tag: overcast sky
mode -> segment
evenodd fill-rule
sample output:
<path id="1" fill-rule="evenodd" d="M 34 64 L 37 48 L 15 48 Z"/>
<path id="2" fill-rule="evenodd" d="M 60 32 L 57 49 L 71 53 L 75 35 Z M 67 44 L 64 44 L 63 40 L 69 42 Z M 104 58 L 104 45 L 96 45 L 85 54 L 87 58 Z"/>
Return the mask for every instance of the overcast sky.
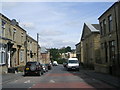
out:
<path id="1" fill-rule="evenodd" d="M 80 40 L 82 32 L 84 22 L 88 22 L 94 24 L 98 23 L 98 17 L 111 6 L 114 2 L 6 2 L 2 3 L 2 13 L 10 19 L 16 19 L 19 23 L 20 26 L 26 30 L 28 34 L 34 38 L 36 41 L 37 33 L 39 33 L 39 40 L 40 46 L 44 46 L 48 48 L 55 47 L 55 48 L 59 48 L 67 46 L 72 46 L 70 47 L 75 48 L 75 44 L 77 44 Z"/>

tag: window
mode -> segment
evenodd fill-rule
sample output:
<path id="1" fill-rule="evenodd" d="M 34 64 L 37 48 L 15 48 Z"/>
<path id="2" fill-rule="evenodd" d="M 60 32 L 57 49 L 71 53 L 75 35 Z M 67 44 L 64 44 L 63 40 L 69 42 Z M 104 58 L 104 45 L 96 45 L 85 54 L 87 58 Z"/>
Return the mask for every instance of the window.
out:
<path id="1" fill-rule="evenodd" d="M 5 52 L 4 49 L 3 51 L 1 47 L 0 54 L 0 64 L 5 64 Z"/>
<path id="2" fill-rule="evenodd" d="M 13 40 L 15 40 L 16 29 L 13 29 Z"/>
<path id="3" fill-rule="evenodd" d="M 104 18 L 103 23 L 103 29 L 105 35 L 106 33 L 106 20 Z"/>
<path id="4" fill-rule="evenodd" d="M 2 36 L 5 37 L 5 26 L 6 22 L 2 20 Z"/>
<path id="5" fill-rule="evenodd" d="M 100 32 L 102 36 L 103 34 L 103 23 L 101 21 L 100 26 Z"/>
<path id="6" fill-rule="evenodd" d="M 23 41 L 23 36 L 24 36 L 22 32 L 21 34 L 21 43 L 23 43 L 24 39 Z"/>
<path id="7" fill-rule="evenodd" d="M 23 62 L 24 60 L 24 50 L 21 50 L 20 53 L 20 61 Z"/>
<path id="8" fill-rule="evenodd" d="M 109 51 L 110 59 L 110 60 L 114 60 L 115 58 L 115 41 L 113 40 L 114 41 L 110 41 L 109 44 L 109 50 L 110 52 Z"/>
<path id="9" fill-rule="evenodd" d="M 101 43 L 101 49 L 105 48 L 104 47 L 104 43 Z"/>
<path id="10" fill-rule="evenodd" d="M 105 62 L 108 62 L 108 49 L 107 42 L 104 43 L 105 53 Z"/>
<path id="11" fill-rule="evenodd" d="M 108 22 L 109 28 L 109 32 L 111 32 L 113 28 L 112 25 L 112 16 L 110 16 L 112 15 L 108 16 Z"/>
<path id="12" fill-rule="evenodd" d="M 12 36 L 11 29 L 9 27 L 9 32 L 10 36 Z"/>

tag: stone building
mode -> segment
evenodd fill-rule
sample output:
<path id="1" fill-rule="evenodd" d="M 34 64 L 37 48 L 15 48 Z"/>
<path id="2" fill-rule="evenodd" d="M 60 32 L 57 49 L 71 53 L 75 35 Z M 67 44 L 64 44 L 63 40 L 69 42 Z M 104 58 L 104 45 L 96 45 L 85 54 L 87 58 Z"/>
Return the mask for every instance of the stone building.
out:
<path id="1" fill-rule="evenodd" d="M 10 27 L 11 21 L 6 17 L 0 13 L 0 73 L 7 73 L 8 69 L 8 60 L 10 60 L 10 58 L 8 58 L 8 55 L 10 55 L 10 51 L 8 47 L 10 46 L 8 46 L 11 41 L 12 43 L 12 40 L 11 33 L 8 32 L 11 32 Z"/>
<path id="2" fill-rule="evenodd" d="M 76 47 L 76 56 L 80 62 L 81 59 L 80 54 L 80 53 L 80 42 L 75 45 Z"/>
<path id="3" fill-rule="evenodd" d="M 97 65 L 96 70 L 100 72 L 109 73 L 113 75 L 120 75 L 120 71 L 119 73 L 120 67 L 120 1 L 119 1 L 115 3 L 107 10 L 97 19 L 99 19 L 100 27 L 100 34 L 101 42 L 100 40 L 101 48 L 101 62 L 98 64 Z"/>
<path id="4" fill-rule="evenodd" d="M 1 63 L 0 67 L 2 67 L 2 71 L 3 69 L 2 73 L 7 72 L 8 72 L 8 68 L 13 68 L 22 67 L 20 66 L 25 65 L 26 61 L 26 52 L 25 54 L 26 50 L 25 46 L 26 36 L 26 31 L 19 26 L 15 19 L 11 20 L 7 18 L 7 17 L 2 14 L 0 14 L 0 19 L 1 23 L 0 26 L 1 24 L 0 29 L 1 27 L 0 32 L 1 32 L 0 39 L 0 65 Z"/>
<path id="5" fill-rule="evenodd" d="M 96 24 L 84 23 L 82 35 L 81 39 L 82 45 L 81 43 L 82 47 L 81 45 L 82 51 L 81 53 L 83 54 L 83 62 L 84 66 L 89 68 L 94 69 L 94 66 L 95 62 L 99 60 L 100 58 L 100 54 L 99 56 L 100 52 L 99 54 L 100 42 L 100 37 L 99 24 Z"/>
<path id="6" fill-rule="evenodd" d="M 39 47 L 38 42 L 28 35 L 27 35 L 25 30 L 19 26 L 19 24 L 15 19 L 11 20 L 2 14 L 0 12 L 0 73 L 15 72 L 15 70 L 23 70 L 24 67 L 27 61 L 39 61 L 40 63 L 40 55 L 41 57 L 40 49 L 40 45 Z"/>
<path id="7" fill-rule="evenodd" d="M 38 42 L 31 37 L 32 36 L 27 35 L 27 62 L 30 61 L 38 61 L 38 55 L 37 57 L 38 51 Z"/>
<path id="8" fill-rule="evenodd" d="M 81 40 L 77 45 L 76 43 L 76 56 L 79 60 L 81 65 L 83 65 L 84 62 L 83 57 L 83 44 Z"/>
<path id="9" fill-rule="evenodd" d="M 14 43 L 14 45 L 12 47 L 14 50 L 13 54 L 11 58 L 12 62 L 11 60 L 10 66 L 13 67 L 23 67 L 26 63 L 26 31 L 22 28 L 20 27 L 18 23 L 17 24 L 15 20 L 12 20 L 11 30 L 13 31 L 12 34 L 12 39 Z"/>
<path id="10" fill-rule="evenodd" d="M 52 62 L 50 60 L 50 53 L 45 47 L 41 47 L 41 63 L 45 63 L 44 64 Z"/>

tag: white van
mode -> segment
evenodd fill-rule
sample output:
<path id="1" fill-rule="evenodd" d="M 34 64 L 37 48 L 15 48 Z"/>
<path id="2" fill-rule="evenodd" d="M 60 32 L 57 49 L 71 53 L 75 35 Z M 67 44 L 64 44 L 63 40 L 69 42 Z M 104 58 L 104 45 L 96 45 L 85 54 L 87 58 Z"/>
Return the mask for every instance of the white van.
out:
<path id="1" fill-rule="evenodd" d="M 58 66 L 58 65 L 57 61 L 53 61 L 53 66 Z"/>
<path id="2" fill-rule="evenodd" d="M 66 70 L 74 69 L 78 71 L 79 71 L 79 65 L 80 67 L 79 62 L 77 58 L 69 58 L 67 62 L 66 68 L 68 69 Z"/>

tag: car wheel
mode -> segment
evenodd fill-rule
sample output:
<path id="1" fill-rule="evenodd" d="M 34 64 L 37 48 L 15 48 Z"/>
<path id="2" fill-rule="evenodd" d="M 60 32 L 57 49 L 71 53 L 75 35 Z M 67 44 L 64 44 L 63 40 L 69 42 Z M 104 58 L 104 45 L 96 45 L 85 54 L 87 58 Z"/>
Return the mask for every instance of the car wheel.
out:
<path id="1" fill-rule="evenodd" d="M 69 71 L 69 68 L 67 68 L 67 71 Z"/>
<path id="2" fill-rule="evenodd" d="M 44 71 L 41 71 L 42 76 L 44 73 Z"/>
<path id="3" fill-rule="evenodd" d="M 36 66 L 35 65 L 31 65 L 30 68 L 31 71 L 35 71 L 36 70 Z"/>
<path id="4" fill-rule="evenodd" d="M 38 74 L 40 77 L 42 75 L 41 71 L 39 71 Z"/>
<path id="5" fill-rule="evenodd" d="M 24 76 L 28 76 L 28 74 L 26 73 L 24 73 Z"/>
<path id="6" fill-rule="evenodd" d="M 76 70 L 79 71 L 79 69 Z"/>

